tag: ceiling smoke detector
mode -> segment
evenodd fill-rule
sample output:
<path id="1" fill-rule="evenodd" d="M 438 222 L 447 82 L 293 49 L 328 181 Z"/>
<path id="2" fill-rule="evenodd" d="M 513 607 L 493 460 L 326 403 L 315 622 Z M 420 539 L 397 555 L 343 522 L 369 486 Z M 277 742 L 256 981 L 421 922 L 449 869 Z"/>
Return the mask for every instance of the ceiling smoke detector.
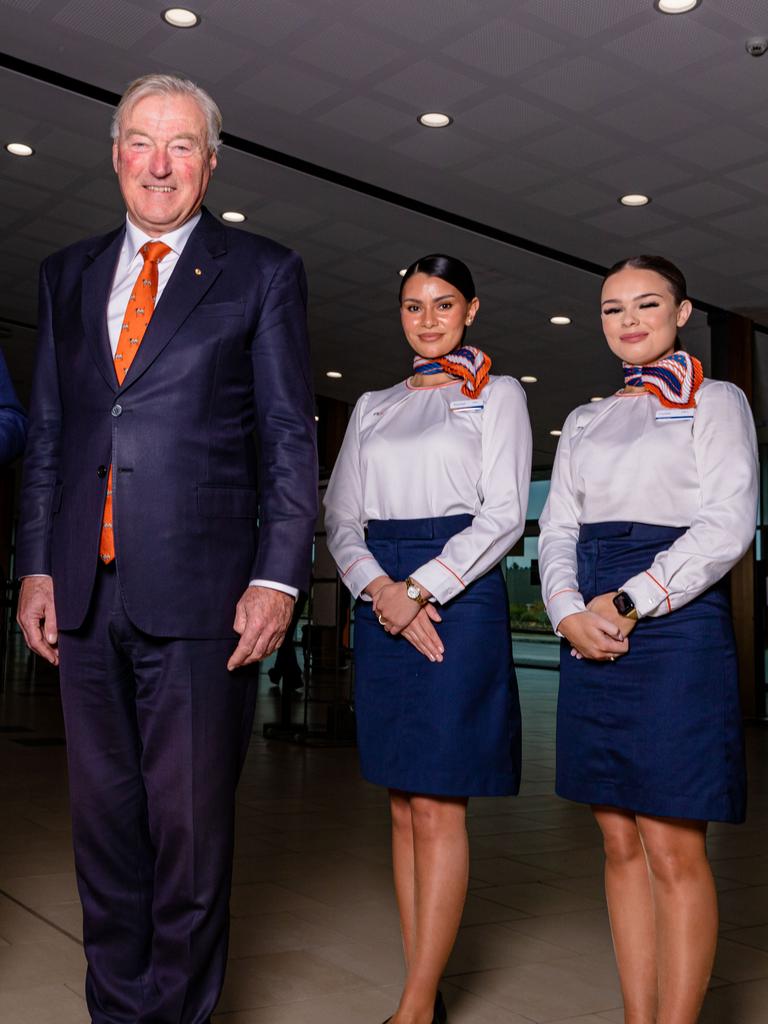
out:
<path id="1" fill-rule="evenodd" d="M 759 57 L 764 55 L 768 50 L 768 38 L 764 37 L 751 37 L 746 40 L 745 47 L 746 51 L 753 57 Z"/>

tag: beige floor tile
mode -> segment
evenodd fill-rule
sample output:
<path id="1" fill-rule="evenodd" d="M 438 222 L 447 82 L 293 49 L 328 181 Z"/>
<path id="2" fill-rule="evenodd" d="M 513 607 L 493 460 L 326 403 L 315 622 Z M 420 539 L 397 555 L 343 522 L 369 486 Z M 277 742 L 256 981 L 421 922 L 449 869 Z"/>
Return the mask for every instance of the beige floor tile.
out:
<path id="1" fill-rule="evenodd" d="M 446 977 L 456 974 L 462 974 L 492 968 L 510 966 L 521 963 L 545 962 L 561 959 L 571 953 L 567 948 L 514 932 L 500 924 L 485 924 L 483 925 L 462 927 L 445 972 Z"/>
<path id="2" fill-rule="evenodd" d="M 218 1009 L 219 1013 L 283 1004 L 348 990 L 369 987 L 363 978 L 323 960 L 307 951 L 290 951 L 283 953 L 262 955 L 232 961 L 229 966 L 223 994 Z"/>
<path id="3" fill-rule="evenodd" d="M 601 847 L 591 847 L 576 850 L 548 852 L 543 850 L 532 854 L 523 854 L 514 857 L 524 863 L 546 868 L 568 877 L 583 877 L 591 875 L 603 875 L 605 858 Z"/>
<path id="4" fill-rule="evenodd" d="M 479 890 L 480 895 L 474 892 L 470 893 L 467 898 L 462 919 L 462 925 L 476 925 L 512 921 L 528 917 L 524 912 L 512 907 L 484 898 L 486 888 Z"/>
<path id="5" fill-rule="evenodd" d="M 232 919 L 229 955 L 231 959 L 239 959 L 257 955 L 282 952 L 332 944 L 344 941 L 344 935 L 329 926 L 322 926 L 305 920 L 292 913 L 270 913 Z"/>
<path id="6" fill-rule="evenodd" d="M 732 982 L 740 982 L 761 979 L 768 979 L 768 952 L 754 948 L 732 940 L 728 935 L 724 935 L 719 938 L 717 954 L 713 971 L 713 976 Z"/>
<path id="7" fill-rule="evenodd" d="M 766 1010 L 768 1006 L 768 981 L 760 980 L 723 987 L 708 993 L 700 1019 L 699 1024 L 762 1024 L 767 1019 Z"/>
<path id="8" fill-rule="evenodd" d="M 768 924 L 768 885 L 763 885 L 729 891 L 721 894 L 719 900 L 721 922 L 729 924 L 746 926 L 753 925 Z"/>
<path id="9" fill-rule="evenodd" d="M 2 886 L 3 890 L 24 905 L 36 909 L 48 904 L 63 903 L 70 903 L 79 899 L 73 870 L 48 874 L 4 879 Z"/>
<path id="10" fill-rule="evenodd" d="M 487 885 L 500 885 L 530 882 L 547 881 L 562 877 L 555 872 L 538 866 L 527 864 L 506 857 L 494 857 L 474 858 L 470 857 L 470 876 L 473 881 L 482 882 Z"/>
<path id="11" fill-rule="evenodd" d="M 560 1019 L 569 1014 L 573 1016 L 604 1011 L 621 1004 L 618 982 L 612 983 L 596 979 L 590 972 L 584 972 L 583 957 L 571 957 L 547 963 L 526 964 L 456 976 L 451 979 L 454 984 L 481 995 L 488 1000 L 538 1022 L 546 1022 Z"/>
<path id="12" fill-rule="evenodd" d="M 88 1024 L 90 1018 L 83 999 L 62 984 L 41 984 L 32 988 L 16 988 L 8 992 L 0 980 L 0 1020 L 5 1024 Z"/>
<path id="13" fill-rule="evenodd" d="M 359 976 L 371 984 L 379 986 L 399 986 L 403 984 L 405 971 L 401 942 L 388 940 L 376 942 L 345 942 L 335 945 L 324 945 L 311 948 L 313 955 L 352 973 Z"/>
<path id="14" fill-rule="evenodd" d="M 582 910 L 597 909 L 602 906 L 602 899 L 596 899 L 555 887 L 555 883 L 533 882 L 491 887 L 482 890 L 482 898 L 503 904 L 535 917 L 551 914 L 559 914 Z"/>
<path id="15" fill-rule="evenodd" d="M 525 1017 L 495 1003 L 446 981 L 442 987 L 449 1015 L 450 1024 L 531 1024 L 531 1018 Z"/>
<path id="16" fill-rule="evenodd" d="M 768 951 L 768 924 L 744 928 L 729 928 L 722 934 L 729 940 L 735 942 L 763 951 Z"/>
<path id="17" fill-rule="evenodd" d="M 731 859 L 719 859 L 713 863 L 713 872 L 718 879 L 733 879 L 748 885 L 759 885 L 768 884 L 768 857 L 747 857 Z"/>
<path id="18" fill-rule="evenodd" d="M 70 983 L 76 986 L 81 984 L 85 974 L 85 962 L 82 948 L 68 940 L 60 942 L 48 939 L 32 943 L 14 944 L 0 949 L 0 992 L 11 992 L 18 989 L 27 989 L 41 985 Z"/>
<path id="19" fill-rule="evenodd" d="M 531 917 L 505 924 L 510 930 L 561 946 L 580 954 L 595 954 L 611 952 L 613 948 L 607 912 L 605 908 L 536 918 Z"/>
<path id="20" fill-rule="evenodd" d="M 390 942 L 398 946 L 400 942 L 400 928 L 396 905 L 393 895 L 383 899 L 363 901 L 359 903 L 332 908 L 328 906 L 307 901 L 308 906 L 303 909 L 292 911 L 298 917 L 322 926 L 329 926 L 350 939 L 363 942 Z"/>
<path id="21" fill-rule="evenodd" d="M 331 910 L 329 906 L 280 885 L 266 882 L 262 883 L 250 883 L 233 886 L 230 903 L 232 917 L 245 917 L 267 913 L 280 912 L 316 913 L 322 916 L 330 916 Z"/>
<path id="22" fill-rule="evenodd" d="M 377 1024 L 393 1011 L 395 1004 L 391 996 L 377 988 L 370 987 L 342 993 L 333 993 L 280 1005 L 271 1005 L 265 1008 L 238 1012 L 217 1013 L 212 1017 L 214 1024 Z"/>

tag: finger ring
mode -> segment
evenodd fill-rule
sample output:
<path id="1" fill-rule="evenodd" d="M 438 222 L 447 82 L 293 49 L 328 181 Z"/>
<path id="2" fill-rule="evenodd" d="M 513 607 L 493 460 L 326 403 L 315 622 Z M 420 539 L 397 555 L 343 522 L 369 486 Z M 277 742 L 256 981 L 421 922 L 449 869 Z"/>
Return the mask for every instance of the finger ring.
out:
<path id="1" fill-rule="evenodd" d="M 616 656 L 610 656 L 611 663 L 612 662 L 614 662 L 616 660 L 615 657 Z"/>
<path id="2" fill-rule="evenodd" d="M 379 613 L 378 618 L 379 623 L 383 626 L 385 625 L 385 621 L 382 615 L 380 614 Z"/>

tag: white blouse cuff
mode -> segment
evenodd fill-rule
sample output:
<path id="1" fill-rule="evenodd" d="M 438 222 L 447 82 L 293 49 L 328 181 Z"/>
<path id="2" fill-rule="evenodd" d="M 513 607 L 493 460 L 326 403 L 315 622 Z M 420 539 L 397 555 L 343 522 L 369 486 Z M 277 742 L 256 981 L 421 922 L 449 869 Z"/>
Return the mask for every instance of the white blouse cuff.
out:
<path id="1" fill-rule="evenodd" d="M 431 593 L 438 603 L 445 603 L 464 590 L 466 585 L 459 575 L 440 559 L 435 558 L 411 572 L 410 576 Z"/>
<path id="2" fill-rule="evenodd" d="M 633 601 L 640 617 L 665 614 L 672 610 L 668 590 L 664 585 L 662 581 L 648 570 L 629 579 L 620 589 L 629 594 Z"/>
<path id="3" fill-rule="evenodd" d="M 586 610 L 584 599 L 579 591 L 570 588 L 561 590 L 552 595 L 547 604 L 547 612 L 555 633 L 559 635 L 559 625 L 566 616 L 582 612 Z"/>
<path id="4" fill-rule="evenodd" d="M 387 575 L 372 555 L 364 555 L 359 557 L 354 561 L 340 574 L 342 581 L 348 588 L 354 598 L 362 597 L 363 601 L 371 601 L 370 597 L 362 592 L 367 585 L 379 576 Z"/>

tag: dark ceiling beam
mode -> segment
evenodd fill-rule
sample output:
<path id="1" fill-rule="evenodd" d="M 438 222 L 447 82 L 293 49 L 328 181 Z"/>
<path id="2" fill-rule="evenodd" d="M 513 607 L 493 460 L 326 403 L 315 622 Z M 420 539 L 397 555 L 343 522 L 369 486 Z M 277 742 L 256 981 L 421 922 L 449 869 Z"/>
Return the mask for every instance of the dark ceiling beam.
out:
<path id="1" fill-rule="evenodd" d="M 401 194 L 340 172 L 223 131 L 221 137 L 223 145 L 238 151 L 360 194 L 398 207 L 515 248 L 533 255 L 545 258 L 580 271 L 602 277 L 608 267 L 495 227 Z M 119 94 L 0 51 L 0 67 L 72 93 L 113 107 L 117 106 L 120 98 Z M 719 314 L 725 312 L 722 308 L 702 300 L 691 298 L 694 307 L 708 314 Z"/>

